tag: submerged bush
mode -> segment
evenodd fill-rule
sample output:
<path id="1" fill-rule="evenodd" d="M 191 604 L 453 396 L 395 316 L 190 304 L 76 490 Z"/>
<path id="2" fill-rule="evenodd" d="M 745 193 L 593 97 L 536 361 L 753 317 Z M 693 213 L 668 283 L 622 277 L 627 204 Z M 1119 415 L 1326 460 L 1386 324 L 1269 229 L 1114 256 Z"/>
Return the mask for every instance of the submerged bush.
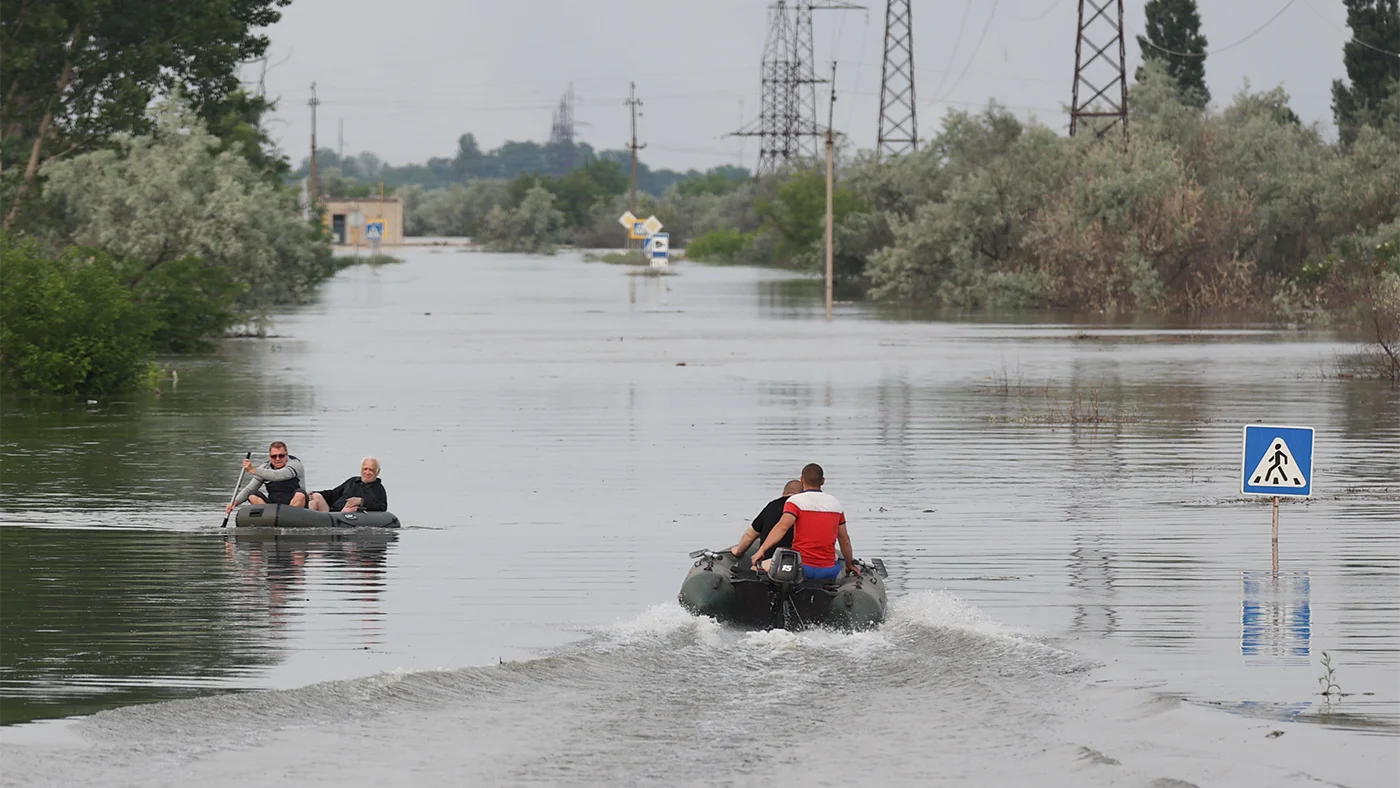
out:
<path id="1" fill-rule="evenodd" d="M 716 229 L 699 236 L 685 246 L 685 254 L 688 259 L 730 263 L 737 262 L 750 244 L 753 237 L 751 233 L 744 233 L 734 229 Z"/>
<path id="2" fill-rule="evenodd" d="M 31 392 L 83 397 L 106 395 L 132 387 L 147 374 L 155 321 L 136 302 L 117 263 L 104 254 L 71 248 L 56 257 L 45 256 L 33 240 L 18 241 L 0 232 L 0 365 L 7 381 Z"/>

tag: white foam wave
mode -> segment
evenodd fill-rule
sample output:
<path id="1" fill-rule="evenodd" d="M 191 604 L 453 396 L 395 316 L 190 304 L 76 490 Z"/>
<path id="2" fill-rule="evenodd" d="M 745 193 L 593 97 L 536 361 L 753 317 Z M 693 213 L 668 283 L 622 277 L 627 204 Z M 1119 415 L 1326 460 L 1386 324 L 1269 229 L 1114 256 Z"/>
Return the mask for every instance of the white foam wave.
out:
<path id="1" fill-rule="evenodd" d="M 992 638 L 1021 640 L 1033 634 L 1028 630 L 1013 626 L 997 620 L 980 609 L 961 598 L 943 591 L 919 591 L 890 600 L 889 612 L 885 626 L 894 628 L 953 629 Z"/>

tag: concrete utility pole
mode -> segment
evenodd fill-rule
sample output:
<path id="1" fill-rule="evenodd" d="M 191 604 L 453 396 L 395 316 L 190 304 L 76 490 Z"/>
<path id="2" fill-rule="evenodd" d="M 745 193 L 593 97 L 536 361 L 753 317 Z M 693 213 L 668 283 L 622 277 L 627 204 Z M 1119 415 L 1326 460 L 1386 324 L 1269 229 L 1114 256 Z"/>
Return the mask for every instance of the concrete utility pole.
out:
<path id="1" fill-rule="evenodd" d="M 635 214 L 636 205 L 637 151 L 647 146 L 638 144 L 637 137 L 637 120 L 638 114 L 637 109 L 644 103 L 635 96 L 635 83 L 630 83 L 630 90 L 629 97 L 625 103 L 631 109 L 631 141 L 629 146 L 631 153 L 630 162 L 629 211 Z"/>
<path id="2" fill-rule="evenodd" d="M 317 163 L 317 148 L 316 131 L 317 109 L 320 102 L 316 95 L 316 83 L 312 81 L 311 86 L 312 95 L 308 102 L 311 109 L 311 144 L 310 167 L 310 206 L 314 214 L 319 196 L 319 185 Z"/>
<path id="3" fill-rule="evenodd" d="M 826 173 L 825 240 L 825 311 L 828 322 L 832 319 L 833 301 L 834 257 L 833 240 L 834 206 L 833 200 L 834 182 L 834 134 L 832 126 L 834 115 L 834 103 L 836 99 L 835 80 L 837 63 L 833 60 L 831 68 L 831 87 L 827 125 L 825 135 Z"/>

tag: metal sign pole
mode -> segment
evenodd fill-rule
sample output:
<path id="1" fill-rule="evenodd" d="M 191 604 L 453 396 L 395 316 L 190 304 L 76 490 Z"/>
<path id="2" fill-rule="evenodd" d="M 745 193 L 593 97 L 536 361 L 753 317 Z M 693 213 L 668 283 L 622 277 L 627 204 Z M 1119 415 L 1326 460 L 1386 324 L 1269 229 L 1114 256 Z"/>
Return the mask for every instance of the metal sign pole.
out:
<path id="1" fill-rule="evenodd" d="M 1276 575 L 1279 571 L 1279 541 L 1278 536 L 1279 514 L 1279 496 L 1274 496 L 1272 507 L 1272 570 Z"/>

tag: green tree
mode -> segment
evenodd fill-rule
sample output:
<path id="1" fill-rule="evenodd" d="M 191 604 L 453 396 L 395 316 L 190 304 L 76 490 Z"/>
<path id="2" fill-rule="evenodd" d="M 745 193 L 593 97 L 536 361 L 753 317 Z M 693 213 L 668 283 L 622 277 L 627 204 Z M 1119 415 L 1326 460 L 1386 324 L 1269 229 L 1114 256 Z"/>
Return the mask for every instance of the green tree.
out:
<path id="1" fill-rule="evenodd" d="M 758 211 L 765 221 L 764 228 L 774 234 L 777 242 L 776 253 L 780 261 L 807 266 L 815 265 L 820 259 L 824 240 L 826 187 L 824 173 L 817 170 L 803 170 L 788 176 L 777 188 L 776 198 L 771 200 L 761 199 L 758 204 Z M 861 197 L 848 186 L 838 183 L 833 194 L 833 209 L 834 221 L 839 224 L 846 216 L 862 209 Z"/>
<path id="2" fill-rule="evenodd" d="M 105 255 L 70 247 L 55 258 L 44 255 L 36 239 L 15 240 L 9 233 L 0 231 L 0 365 L 7 380 L 26 391 L 76 397 L 100 396 L 131 388 L 142 376 L 149 353 L 153 322 L 148 314 L 136 304 L 115 263 Z"/>
<path id="3" fill-rule="evenodd" d="M 1149 0 L 1145 7 L 1147 36 L 1137 35 L 1143 62 L 1161 62 L 1177 85 L 1185 104 L 1201 109 L 1210 101 L 1210 94 L 1205 82 L 1205 64 L 1207 40 L 1200 32 L 1200 19 L 1195 0 Z M 1141 80 L 1143 72 L 1141 66 L 1136 77 Z"/>
<path id="4" fill-rule="evenodd" d="M 628 186 L 628 180 L 616 162 L 599 160 L 590 162 L 557 179 L 545 179 L 541 182 L 556 198 L 559 209 L 563 212 L 567 226 L 578 227 L 585 223 L 594 204 L 601 200 L 624 193 Z"/>
<path id="5" fill-rule="evenodd" d="M 107 148 L 46 164 L 45 212 L 58 222 L 49 235 L 54 246 L 75 245 L 99 249 L 132 265 L 132 285 L 139 288 L 157 270 L 194 256 L 216 277 L 228 276 L 240 283 L 239 305 L 246 310 L 301 300 L 313 285 L 334 272 L 329 248 L 319 229 L 298 217 L 294 195 L 270 185 L 245 158 L 222 147 L 178 96 L 158 104 L 153 113 L 153 133 L 139 136 L 123 133 L 115 135 Z"/>
<path id="6" fill-rule="evenodd" d="M 1334 117 L 1342 142 L 1348 145 L 1356 138 L 1358 127 L 1369 124 L 1379 127 L 1388 122 L 1396 122 L 1396 103 L 1390 100 L 1393 91 L 1400 89 L 1400 59 L 1395 53 L 1400 47 L 1400 0 L 1344 0 L 1352 38 L 1344 46 L 1343 59 L 1350 85 L 1335 79 L 1332 88 Z"/>
<path id="7" fill-rule="evenodd" d="M 9 5 L 0 17 L 0 81 L 6 91 L 0 107 L 0 164 L 6 171 L 23 170 L 3 219 L 6 227 L 13 223 L 44 162 L 52 156 L 94 149 L 117 132 L 142 133 L 150 130 L 149 103 L 182 85 L 190 103 L 207 121 L 218 122 L 238 102 L 238 65 L 265 54 L 269 39 L 252 31 L 275 23 L 290 0 L 191 0 L 175 3 L 164 0 L 59 0 Z"/>
<path id="8" fill-rule="evenodd" d="M 501 252 L 519 252 L 543 254 L 552 254 L 563 226 L 563 214 L 554 207 L 555 196 L 542 186 L 534 185 L 527 190 L 517 206 L 512 210 L 499 205 L 492 209 L 482 235 L 488 249 Z"/>

